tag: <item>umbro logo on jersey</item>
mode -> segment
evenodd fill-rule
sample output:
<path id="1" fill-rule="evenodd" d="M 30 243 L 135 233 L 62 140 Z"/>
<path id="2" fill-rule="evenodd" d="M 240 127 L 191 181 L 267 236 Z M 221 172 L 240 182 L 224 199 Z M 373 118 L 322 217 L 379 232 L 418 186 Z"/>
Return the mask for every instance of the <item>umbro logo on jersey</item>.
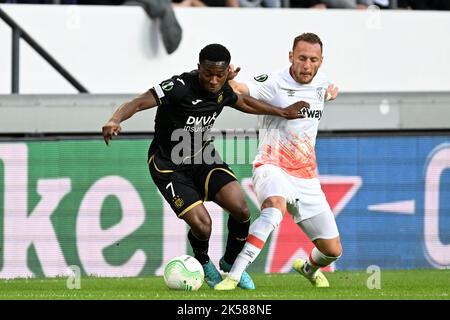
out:
<path id="1" fill-rule="evenodd" d="M 194 105 L 198 105 L 197 104 L 203 101 L 200 99 L 196 99 L 198 100 L 192 101 L 193 106 Z"/>
<path id="2" fill-rule="evenodd" d="M 286 91 L 289 97 L 291 97 L 295 96 L 295 94 L 296 90 L 291 89 L 287 88 L 280 88 L 285 91 Z"/>

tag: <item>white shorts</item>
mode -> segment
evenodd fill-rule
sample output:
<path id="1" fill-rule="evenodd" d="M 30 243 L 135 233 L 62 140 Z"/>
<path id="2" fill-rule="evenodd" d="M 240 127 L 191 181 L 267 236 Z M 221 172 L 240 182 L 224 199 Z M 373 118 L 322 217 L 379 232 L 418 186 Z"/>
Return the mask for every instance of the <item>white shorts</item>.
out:
<path id="1" fill-rule="evenodd" d="M 335 238 L 339 236 L 339 234 L 336 222 L 334 216 L 331 212 L 324 212 L 309 218 L 301 221 L 297 223 L 308 237 L 312 241 L 319 239 L 331 239 Z"/>
<path id="2" fill-rule="evenodd" d="M 315 178 L 311 179 L 303 179 L 292 176 L 279 167 L 274 165 L 266 164 L 255 169 L 253 173 L 253 184 L 260 206 L 268 197 L 275 196 L 280 196 L 286 198 L 287 208 L 288 212 L 293 216 L 294 220 L 302 229 L 312 242 L 317 239 L 331 239 L 339 236 L 338 230 L 334 216 L 323 192 L 321 188 L 319 179 Z"/>
<path id="3" fill-rule="evenodd" d="M 333 215 L 325 196 L 321 188 L 319 179 L 315 178 L 309 179 L 304 179 L 292 176 L 279 167 L 271 164 L 266 164 L 260 166 L 253 171 L 253 184 L 260 206 L 268 197 L 275 196 L 280 196 L 286 198 L 287 208 L 296 223 L 322 213 L 327 212 Z"/>

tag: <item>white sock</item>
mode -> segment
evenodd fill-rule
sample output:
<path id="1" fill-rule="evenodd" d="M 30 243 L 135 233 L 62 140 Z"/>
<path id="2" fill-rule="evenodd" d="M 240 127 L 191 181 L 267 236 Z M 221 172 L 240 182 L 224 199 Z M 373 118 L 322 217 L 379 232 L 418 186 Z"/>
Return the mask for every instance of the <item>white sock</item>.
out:
<path id="1" fill-rule="evenodd" d="M 325 255 L 321 252 L 315 247 L 314 247 L 303 268 L 304 272 L 308 275 L 312 277 L 314 277 L 316 272 L 319 268 L 325 267 L 329 265 L 335 261 L 340 258 L 341 255 L 337 257 L 327 256 Z"/>
<path id="2" fill-rule="evenodd" d="M 278 226 L 282 219 L 283 215 L 279 209 L 271 207 L 272 208 L 266 208 L 261 211 L 261 215 L 251 224 L 248 237 L 246 243 L 236 259 L 228 275 L 232 279 L 239 281 L 244 271 L 256 258 L 262 250 L 267 239 L 273 230 Z"/>

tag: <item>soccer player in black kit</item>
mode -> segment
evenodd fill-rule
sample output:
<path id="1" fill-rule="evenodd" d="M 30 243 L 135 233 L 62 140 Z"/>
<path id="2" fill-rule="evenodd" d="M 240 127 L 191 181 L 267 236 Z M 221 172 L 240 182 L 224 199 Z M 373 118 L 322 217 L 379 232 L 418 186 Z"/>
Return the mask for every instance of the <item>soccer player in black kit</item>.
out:
<path id="1" fill-rule="evenodd" d="M 250 212 L 245 200 L 244 194 L 232 170 L 222 161 L 207 137 L 208 132 L 225 106 L 231 106 L 245 113 L 275 115 L 290 119 L 303 118 L 300 110 L 308 105 L 301 101 L 286 108 L 278 108 L 247 96 L 236 95 L 228 84 L 227 79 L 231 57 L 229 51 L 221 44 L 211 44 L 200 50 L 198 70 L 187 72 L 164 81 L 132 100 L 121 105 L 114 113 L 110 120 L 103 126 L 102 131 L 106 144 L 121 131 L 120 123 L 129 118 L 138 111 L 158 107 L 155 122 L 155 134 L 148 153 L 148 163 L 151 176 L 159 190 L 178 217 L 184 220 L 190 227 L 188 238 L 196 258 L 204 267 L 206 283 L 212 288 L 222 280 L 221 274 L 210 260 L 208 253 L 209 240 L 212 228 L 211 217 L 202 202 L 213 201 L 229 213 L 227 245 L 224 255 L 218 263 L 223 271 L 228 272 L 245 243 L 250 223 Z M 241 289 L 256 289 L 253 281 L 248 273 L 244 272 L 239 283 Z"/>

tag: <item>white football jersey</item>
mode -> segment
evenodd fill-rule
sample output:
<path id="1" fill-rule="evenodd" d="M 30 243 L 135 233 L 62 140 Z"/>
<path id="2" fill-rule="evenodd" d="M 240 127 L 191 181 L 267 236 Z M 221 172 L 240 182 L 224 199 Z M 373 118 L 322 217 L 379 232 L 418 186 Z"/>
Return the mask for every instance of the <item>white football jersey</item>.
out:
<path id="1" fill-rule="evenodd" d="M 288 68 L 280 72 L 256 77 L 250 82 L 246 82 L 251 96 L 264 101 L 275 106 L 284 108 L 302 99 L 310 104 L 310 109 L 303 109 L 305 118 L 290 120 L 275 116 L 263 116 L 260 129 L 258 153 L 254 162 L 255 167 L 265 164 L 275 164 L 294 176 L 307 179 L 316 177 L 316 166 L 315 145 L 319 122 L 322 116 L 326 92 L 329 82 L 326 76 L 319 71 L 310 84 L 302 85 L 293 79 Z"/>

